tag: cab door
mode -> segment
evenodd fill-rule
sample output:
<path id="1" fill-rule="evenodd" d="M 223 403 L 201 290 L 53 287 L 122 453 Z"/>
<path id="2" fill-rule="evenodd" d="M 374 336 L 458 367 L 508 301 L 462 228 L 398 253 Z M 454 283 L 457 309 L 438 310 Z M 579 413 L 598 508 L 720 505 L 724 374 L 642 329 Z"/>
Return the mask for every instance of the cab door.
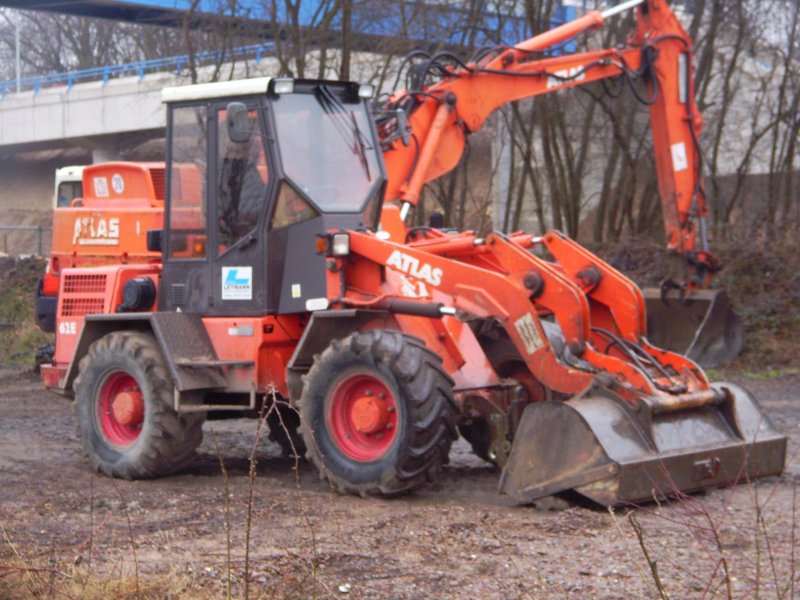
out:
<path id="1" fill-rule="evenodd" d="M 211 223 L 212 259 L 211 278 L 214 303 L 213 313 L 229 315 L 257 315 L 267 313 L 267 275 L 264 258 L 265 248 L 264 220 L 273 187 L 269 157 L 267 151 L 268 134 L 264 116 L 263 97 L 238 100 L 246 107 L 250 133 L 245 140 L 233 140 L 228 132 L 228 101 L 213 106 L 214 137 L 216 150 L 209 179 L 209 190 L 211 198 Z"/>
<path id="2" fill-rule="evenodd" d="M 211 269 L 209 259 L 209 240 L 207 222 L 209 207 L 207 186 L 211 126 L 211 120 L 207 103 L 188 105 L 171 105 L 168 115 L 167 182 L 167 198 L 162 249 L 164 259 L 159 304 L 160 310 L 176 310 L 199 314 L 207 314 L 214 301 L 211 283 Z"/>

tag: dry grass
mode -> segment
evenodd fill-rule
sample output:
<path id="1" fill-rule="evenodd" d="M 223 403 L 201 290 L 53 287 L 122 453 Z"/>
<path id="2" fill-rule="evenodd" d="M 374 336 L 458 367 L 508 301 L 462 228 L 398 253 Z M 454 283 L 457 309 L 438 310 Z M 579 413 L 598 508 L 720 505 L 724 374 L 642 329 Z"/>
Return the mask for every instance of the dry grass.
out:
<path id="1" fill-rule="evenodd" d="M 8 258 L 0 270 L 0 323 L 12 325 L 12 327 L 0 329 L 0 365 L 19 364 L 34 364 L 35 348 L 52 341 L 51 337 L 40 330 L 35 322 L 34 305 L 37 282 L 44 272 L 45 261 L 34 258 L 12 261 Z"/>

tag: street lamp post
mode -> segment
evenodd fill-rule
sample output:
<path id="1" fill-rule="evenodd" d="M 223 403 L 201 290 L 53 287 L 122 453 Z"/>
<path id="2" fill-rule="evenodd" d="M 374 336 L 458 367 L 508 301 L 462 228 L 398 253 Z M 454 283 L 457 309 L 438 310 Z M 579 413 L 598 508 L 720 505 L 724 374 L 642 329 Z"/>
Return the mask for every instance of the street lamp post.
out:
<path id="1" fill-rule="evenodd" d="M 18 12 L 15 19 L 15 57 L 16 79 L 16 90 L 18 94 L 21 90 L 21 69 L 20 46 L 20 16 Z"/>

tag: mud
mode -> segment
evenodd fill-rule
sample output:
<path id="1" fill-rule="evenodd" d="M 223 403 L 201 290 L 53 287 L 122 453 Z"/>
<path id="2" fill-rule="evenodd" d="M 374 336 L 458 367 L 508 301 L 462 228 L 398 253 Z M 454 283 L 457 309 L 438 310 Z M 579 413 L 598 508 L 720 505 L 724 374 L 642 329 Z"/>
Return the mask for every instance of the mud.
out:
<path id="1" fill-rule="evenodd" d="M 196 460 L 181 474 L 156 481 L 116 481 L 94 474 L 81 454 L 70 401 L 42 390 L 32 374 L 0 370 L 0 597 L 54 593 L 54 597 L 81 597 L 77 581 L 134 582 L 142 594 L 157 597 L 225 597 L 230 572 L 233 596 L 243 596 L 249 513 L 249 597 L 430 598 L 658 598 L 653 569 L 669 598 L 754 597 L 800 597 L 800 577 L 795 561 L 798 545 L 796 486 L 800 472 L 800 375 L 788 375 L 767 381 L 737 380 L 754 391 L 779 429 L 790 435 L 789 460 L 784 477 L 700 494 L 683 501 L 610 512 L 557 499 L 532 507 L 518 507 L 495 493 L 499 473 L 472 455 L 463 439 L 453 447 L 451 462 L 440 478 L 418 494 L 393 500 L 367 499 L 337 495 L 319 480 L 312 466 L 280 457 L 280 449 L 262 436 L 256 445 L 255 464 L 251 465 L 257 422 L 240 420 L 209 422 Z M 634 524 L 640 527 L 643 543 L 638 540 Z"/>

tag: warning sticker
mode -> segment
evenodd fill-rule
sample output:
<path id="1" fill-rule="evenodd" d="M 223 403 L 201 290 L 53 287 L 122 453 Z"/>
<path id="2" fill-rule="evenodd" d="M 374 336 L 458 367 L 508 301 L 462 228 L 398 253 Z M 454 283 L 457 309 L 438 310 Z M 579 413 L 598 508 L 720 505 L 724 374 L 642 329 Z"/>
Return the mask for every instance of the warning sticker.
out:
<path id="1" fill-rule="evenodd" d="M 222 300 L 252 300 L 252 291 L 253 287 L 252 282 L 252 267 L 222 267 Z"/>
<path id="2" fill-rule="evenodd" d="M 99 198 L 105 198 L 109 197 L 109 192 L 108 181 L 106 177 L 93 177 L 93 183 L 95 192 L 95 196 Z"/>
<path id="3" fill-rule="evenodd" d="M 531 314 L 527 313 L 515 322 L 515 327 L 522 338 L 528 353 L 533 354 L 545 345 L 539 330 Z"/>
<path id="4" fill-rule="evenodd" d="M 686 170 L 689 167 L 685 143 L 681 142 L 671 146 L 672 159 L 673 163 L 673 168 L 676 173 Z"/>
<path id="5" fill-rule="evenodd" d="M 115 173 L 112 177 L 111 182 L 112 188 L 116 194 L 123 194 L 125 186 L 123 177 L 119 173 Z"/>

